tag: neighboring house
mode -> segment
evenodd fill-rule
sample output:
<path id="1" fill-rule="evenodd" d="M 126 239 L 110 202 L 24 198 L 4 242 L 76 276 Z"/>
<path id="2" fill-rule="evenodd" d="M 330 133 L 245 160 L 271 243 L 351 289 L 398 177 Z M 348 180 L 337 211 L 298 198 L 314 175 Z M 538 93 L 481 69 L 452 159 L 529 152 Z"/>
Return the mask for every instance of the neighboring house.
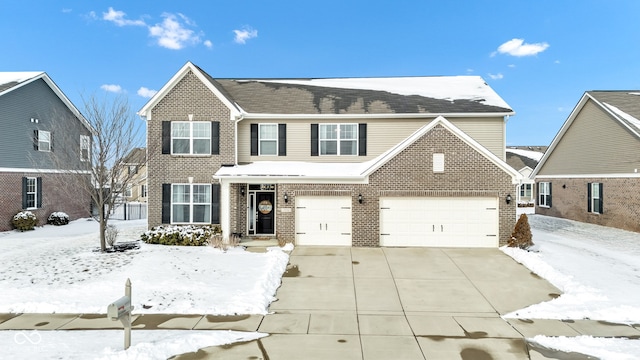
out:
<path id="1" fill-rule="evenodd" d="M 536 207 L 536 213 L 635 231 L 640 231 L 640 134 L 640 90 L 633 91 L 586 91 L 555 137 L 544 156 L 532 174 L 537 184 L 539 200 Z"/>
<path id="2" fill-rule="evenodd" d="M 78 182 L 90 181 L 89 171 L 90 167 L 91 132 L 90 127 L 82 115 L 45 72 L 0 72 L 0 123 L 3 127 L 0 136 L 0 231 L 12 230 L 11 219 L 19 210 L 30 210 L 37 216 L 41 224 L 45 223 L 51 212 L 60 211 L 67 213 L 71 219 L 89 216 L 91 200 L 89 196 L 77 190 Z"/>
<path id="3" fill-rule="evenodd" d="M 149 202 L 148 227 L 164 224 L 221 224 L 225 238 L 234 233 L 254 238 L 273 238 L 302 245 L 493 247 L 506 244 L 515 224 L 515 189 L 522 176 L 505 162 L 505 119 L 515 112 L 478 76 L 316 79 L 215 79 L 191 63 L 186 63 L 138 113 L 147 121 L 148 147 L 150 153 L 148 167 Z"/>
<path id="4" fill-rule="evenodd" d="M 123 202 L 147 202 L 147 177 L 146 154 L 146 148 L 134 148 L 124 159 L 123 173 L 118 176 L 119 182 L 122 183 L 126 181 L 127 185 L 120 197 Z"/>
<path id="5" fill-rule="evenodd" d="M 529 177 L 546 151 L 547 146 L 519 146 L 517 147 L 508 147 L 506 150 L 506 162 L 520 173 L 523 177 L 522 183 L 518 187 L 516 191 L 516 201 L 519 206 L 533 206 L 535 203 L 535 193 L 534 180 Z"/>

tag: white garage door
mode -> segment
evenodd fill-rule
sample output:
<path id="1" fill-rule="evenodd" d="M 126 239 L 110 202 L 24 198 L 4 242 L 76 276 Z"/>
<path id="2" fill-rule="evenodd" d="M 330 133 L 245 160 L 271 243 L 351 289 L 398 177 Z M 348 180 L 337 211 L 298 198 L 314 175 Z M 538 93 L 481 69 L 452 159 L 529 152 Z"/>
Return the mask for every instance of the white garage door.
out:
<path id="1" fill-rule="evenodd" d="M 352 225 L 351 212 L 351 197 L 308 197 L 300 196 L 296 198 L 296 245 L 340 245 L 351 246 L 352 242 L 351 229 Z"/>
<path id="2" fill-rule="evenodd" d="M 475 197 L 467 198 L 398 198 L 389 197 L 380 199 L 380 246 L 471 247 L 497 247 L 499 242 L 498 231 L 499 218 L 497 198 L 479 198 Z"/>

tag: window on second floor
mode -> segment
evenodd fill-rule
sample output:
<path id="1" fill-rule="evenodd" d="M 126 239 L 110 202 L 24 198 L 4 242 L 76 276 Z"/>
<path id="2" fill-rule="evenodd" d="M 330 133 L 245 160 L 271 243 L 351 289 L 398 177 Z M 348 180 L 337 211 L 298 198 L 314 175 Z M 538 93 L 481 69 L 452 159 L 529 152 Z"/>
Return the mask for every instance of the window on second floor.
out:
<path id="1" fill-rule="evenodd" d="M 520 187 L 520 197 L 531 197 L 532 193 L 532 185 L 530 184 L 522 184 Z"/>
<path id="2" fill-rule="evenodd" d="M 277 155 L 278 151 L 278 124 L 259 124 L 259 140 L 259 155 Z"/>
<path id="3" fill-rule="evenodd" d="M 211 154 L 211 122 L 171 122 L 171 140 L 172 154 L 199 155 L 207 155 Z"/>
<path id="4" fill-rule="evenodd" d="M 552 187 L 550 182 L 542 182 L 538 183 L 538 197 L 539 199 L 538 206 L 545 207 L 551 207 L 552 205 Z"/>
<path id="5" fill-rule="evenodd" d="M 34 150 L 46 152 L 52 151 L 52 135 L 50 131 L 38 130 L 34 130 Z"/>
<path id="6" fill-rule="evenodd" d="M 140 197 L 145 198 L 147 197 L 148 193 L 147 189 L 147 185 L 143 184 L 144 185 L 140 185 Z"/>
<path id="7" fill-rule="evenodd" d="M 358 145 L 358 124 L 319 124 L 319 135 L 320 155 L 357 155 Z"/>
<path id="8" fill-rule="evenodd" d="M 90 137 L 85 135 L 80 135 L 80 153 L 81 161 L 89 161 L 90 159 Z"/>

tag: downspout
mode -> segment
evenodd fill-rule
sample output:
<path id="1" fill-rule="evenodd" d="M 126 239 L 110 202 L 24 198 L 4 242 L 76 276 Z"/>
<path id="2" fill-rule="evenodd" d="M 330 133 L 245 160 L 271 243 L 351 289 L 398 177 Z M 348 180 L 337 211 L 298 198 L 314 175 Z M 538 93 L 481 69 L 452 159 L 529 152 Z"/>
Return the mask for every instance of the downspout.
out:
<path id="1" fill-rule="evenodd" d="M 510 116 L 511 115 L 505 115 L 504 120 L 503 127 L 504 125 L 503 132 L 503 145 L 504 143 L 503 150 L 503 160 L 506 161 L 506 145 L 507 147 L 506 140 L 506 135 L 507 137 L 506 130 L 507 132 L 506 126 L 509 120 Z"/>
<path id="2" fill-rule="evenodd" d="M 234 143 L 235 141 L 234 148 L 234 165 L 238 165 L 238 123 L 244 119 L 244 114 L 240 114 L 235 116 L 234 129 Z"/>

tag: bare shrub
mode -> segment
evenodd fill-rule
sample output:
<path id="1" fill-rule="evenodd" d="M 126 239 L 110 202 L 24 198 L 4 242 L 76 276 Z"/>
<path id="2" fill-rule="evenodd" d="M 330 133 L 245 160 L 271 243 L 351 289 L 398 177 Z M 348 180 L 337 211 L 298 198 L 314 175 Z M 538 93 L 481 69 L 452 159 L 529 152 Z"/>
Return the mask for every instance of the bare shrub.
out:
<path id="1" fill-rule="evenodd" d="M 105 233 L 105 240 L 106 242 L 109 247 L 113 247 L 117 240 L 118 234 L 119 234 L 119 230 L 114 225 L 110 224 L 108 224 Z"/>

